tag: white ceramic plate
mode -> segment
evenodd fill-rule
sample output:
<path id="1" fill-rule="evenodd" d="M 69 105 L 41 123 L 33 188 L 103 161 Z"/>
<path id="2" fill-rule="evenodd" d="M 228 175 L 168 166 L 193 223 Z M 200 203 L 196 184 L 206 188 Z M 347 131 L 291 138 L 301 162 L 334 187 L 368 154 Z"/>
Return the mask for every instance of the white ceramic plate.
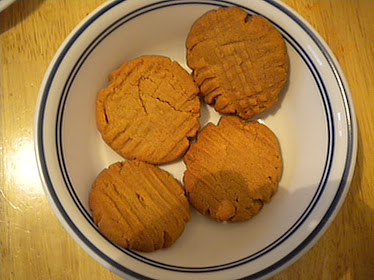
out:
<path id="1" fill-rule="evenodd" d="M 51 63 L 40 90 L 35 121 L 35 143 L 40 172 L 51 205 L 62 223 L 75 240 L 95 259 L 110 270 L 127 279 L 250 279 L 267 278 L 288 266 L 309 249 L 325 231 L 336 215 L 347 193 L 353 172 L 356 155 L 356 124 L 354 110 L 347 84 L 338 63 L 327 46 L 320 37 L 300 16 L 280 2 L 271 0 L 235 1 L 132 1 L 108 1 L 82 22 L 65 41 Z M 278 137 L 284 161 L 284 171 L 278 192 L 259 214 L 248 222 L 233 224 L 221 224 L 205 218 L 192 209 L 192 219 L 181 238 L 171 248 L 151 253 L 140 253 L 119 248 L 102 236 L 93 223 L 88 206 L 88 197 L 92 182 L 100 171 L 112 163 L 122 159 L 102 142 L 95 123 L 95 97 L 99 90 L 107 85 L 108 74 L 126 61 L 142 55 L 152 54 L 169 56 L 187 69 L 185 61 L 185 40 L 190 27 L 196 19 L 208 10 L 230 5 L 238 5 L 250 14 L 259 14 L 268 18 L 280 31 L 286 40 L 290 59 L 290 75 L 289 82 L 275 108 L 256 117 L 270 127 Z M 220 116 L 208 106 L 203 106 L 201 120 L 202 126 L 209 121 L 216 123 Z M 181 161 L 163 167 L 181 181 L 185 167 Z"/>

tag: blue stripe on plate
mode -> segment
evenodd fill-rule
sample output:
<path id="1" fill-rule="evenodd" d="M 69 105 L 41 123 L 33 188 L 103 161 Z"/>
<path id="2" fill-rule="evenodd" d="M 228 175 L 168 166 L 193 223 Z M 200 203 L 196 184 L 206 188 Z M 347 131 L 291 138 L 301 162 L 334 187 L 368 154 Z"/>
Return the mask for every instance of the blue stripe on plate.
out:
<path id="1" fill-rule="evenodd" d="M 290 229 L 272 243 L 265 248 L 245 258 L 232 262 L 216 266 L 202 267 L 187 267 L 173 266 L 151 260 L 135 252 L 117 247 L 127 253 L 131 252 L 131 255 L 139 260 L 158 267 L 167 268 L 175 270 L 184 270 L 201 272 L 203 270 L 205 271 L 220 270 L 239 265 L 257 259 L 271 250 L 283 242 L 297 230 L 307 218 L 313 209 L 319 198 L 323 192 L 331 165 L 332 151 L 332 142 L 329 140 L 333 138 L 331 134 L 334 130 L 331 126 L 332 122 L 330 117 L 331 113 L 331 105 L 326 95 L 326 89 L 319 74 L 310 60 L 303 51 L 302 47 L 284 30 L 281 30 L 287 41 L 291 44 L 301 57 L 303 57 L 316 81 L 322 97 L 325 108 L 326 116 L 329 120 L 327 121 L 329 134 L 328 141 L 328 153 L 326 158 L 326 162 L 323 174 L 317 191 L 304 212 Z M 57 139 L 60 141 L 57 146 L 60 153 L 60 163 L 62 172 L 72 197 L 81 211 L 90 222 L 94 226 L 90 215 L 78 198 L 72 185 L 65 165 L 62 147 L 62 122 L 64 109 L 65 103 L 71 86 L 74 80 L 85 60 L 89 55 L 103 39 L 124 24 L 137 17 L 161 8 L 169 7 L 173 5 L 181 5 L 181 3 L 169 3 L 169 5 L 150 5 L 125 16 L 113 24 L 100 34 L 84 52 L 76 64 L 66 84 L 60 104 L 60 119 L 56 122 L 60 124 Z M 241 6 L 250 14 L 254 14 L 254 11 Z M 187 3 L 191 5 L 196 3 Z"/>
<path id="2" fill-rule="evenodd" d="M 98 44 L 108 35 L 122 25 L 136 17 L 160 8 L 169 7 L 172 5 L 182 4 L 180 3 L 169 3 L 169 5 L 164 6 L 150 5 L 125 16 L 99 35 L 83 54 L 75 66 L 65 87 L 64 93 L 61 102 L 62 106 L 60 106 L 59 115 L 60 117 L 56 124 L 60 124 L 60 129 L 56 131 L 60 135 L 56 138 L 61 142 L 56 145 L 59 147 L 61 169 L 64 175 L 65 181 L 74 200 L 79 208 L 88 220 L 92 223 L 91 217 L 77 197 L 68 175 L 64 161 L 61 140 L 62 121 L 65 103 L 71 86 L 80 68 L 83 64 L 85 60 Z M 193 270 L 198 272 L 205 271 L 220 270 L 239 265 L 246 262 L 256 259 L 286 240 L 294 232 L 295 232 L 302 223 L 307 218 L 320 196 L 325 185 L 328 172 L 331 168 L 325 168 L 325 170 L 316 193 L 305 211 L 294 225 L 283 235 L 267 247 L 256 253 L 246 258 L 237 261 L 222 265 L 209 267 L 198 267 L 194 268 L 190 267 L 184 267 L 172 266 L 151 260 L 134 252 L 132 255 L 137 257 L 138 260 L 145 261 L 149 264 L 164 268 L 171 268 L 174 270 Z M 311 64 L 300 45 L 287 34 L 287 40 L 295 49 L 308 65 L 317 83 L 324 101 L 325 109 L 330 108 L 326 112 L 331 111 L 330 106 L 326 106 L 326 104 L 330 105 L 327 97 L 326 99 L 326 89 L 321 81 L 321 77 L 316 77 L 320 74 L 315 70 L 315 66 Z M 329 152 L 325 163 L 331 166 L 331 154 Z M 254 12 L 242 7 L 244 9 L 253 14 Z M 333 129 L 329 128 L 328 131 L 333 133 Z M 124 250 L 127 254 L 131 250 Z M 329 144 L 329 151 L 333 151 L 330 148 Z M 327 123 L 332 124 L 329 120 Z M 286 33 L 283 29 L 283 33 L 286 34 Z"/>
<path id="3" fill-rule="evenodd" d="M 40 166 L 40 172 L 41 172 L 50 196 L 50 199 L 54 204 L 64 221 L 69 227 L 84 244 L 101 259 L 114 268 L 127 274 L 135 278 L 149 280 L 153 278 L 149 278 L 135 272 L 117 263 L 102 252 L 84 236 L 70 218 L 55 192 L 51 179 L 47 164 L 46 155 L 43 141 L 44 135 L 44 126 L 45 112 L 51 86 L 52 85 L 57 71 L 64 58 L 71 47 L 77 39 L 83 32 L 86 29 L 96 20 L 102 15 L 109 11 L 112 8 L 124 1 L 116 1 L 104 7 L 100 10 L 92 17 L 87 20 L 77 31 L 71 38 L 64 48 L 61 51 L 54 64 L 46 81 L 40 101 L 40 105 L 37 118 L 37 150 Z M 58 123 L 56 120 L 56 130 L 58 130 Z"/>
<path id="4" fill-rule="evenodd" d="M 325 86 L 316 67 L 302 48 L 292 36 L 278 26 L 284 37 L 303 59 L 308 66 L 315 80 L 320 91 L 326 114 L 328 135 L 328 148 L 325 166 L 318 189 L 305 211 L 298 220 L 289 230 L 267 247 L 252 255 L 234 262 L 210 267 L 184 267 L 174 266 L 154 261 L 132 251 L 122 249 L 124 253 L 150 265 L 164 269 L 182 272 L 209 272 L 231 268 L 247 263 L 262 256 L 283 242 L 299 228 L 311 212 L 322 194 L 327 182 L 332 162 L 334 147 L 334 126 L 331 105 Z M 79 28 L 69 41 L 61 52 L 52 68 L 42 95 L 38 121 L 38 146 L 42 172 L 52 199 L 60 213 L 66 222 L 82 242 L 107 263 L 119 270 L 135 277 L 145 279 L 143 275 L 138 274 L 119 264 L 103 253 L 85 237 L 70 219 L 55 192 L 49 174 L 44 152 L 43 135 L 44 114 L 50 88 L 54 80 L 57 71 L 68 51 L 83 32 L 95 21 L 101 16 L 117 5 L 124 1 L 120 0 L 111 3 L 100 10 Z M 61 143 L 63 115 L 70 88 L 83 63 L 89 55 L 102 40 L 117 28 L 134 18 L 157 9 L 164 8 L 176 5 L 199 4 L 218 6 L 237 5 L 229 1 L 215 1 L 191 2 L 187 3 L 183 1 L 164 1 L 160 3 L 155 3 L 134 11 L 124 16 L 101 33 L 84 52 L 74 67 L 65 85 L 58 109 L 56 125 L 56 144 L 61 171 L 71 196 L 86 219 L 94 226 L 91 217 L 78 198 L 71 183 L 66 167 Z M 309 35 L 318 46 L 328 61 L 338 83 L 345 106 L 347 117 L 349 143 L 347 160 L 342 180 L 338 190 L 330 207 L 322 220 L 311 234 L 295 249 L 281 260 L 264 270 L 250 276 L 251 279 L 266 275 L 288 262 L 308 245 L 322 229 L 333 213 L 339 201 L 346 186 L 350 169 L 350 163 L 353 158 L 353 126 L 351 118 L 352 110 L 346 96 L 346 90 L 335 65 L 328 52 L 309 28 L 291 12 L 277 2 L 270 0 L 264 0 L 280 10 L 293 20 Z M 250 14 L 256 13 L 245 7 L 240 6 Z"/>

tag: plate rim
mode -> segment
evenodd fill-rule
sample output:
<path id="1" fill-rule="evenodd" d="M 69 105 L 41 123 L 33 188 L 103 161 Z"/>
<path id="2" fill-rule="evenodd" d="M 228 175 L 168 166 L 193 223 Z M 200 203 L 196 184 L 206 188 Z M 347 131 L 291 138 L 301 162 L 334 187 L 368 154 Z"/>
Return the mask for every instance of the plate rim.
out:
<path id="1" fill-rule="evenodd" d="M 272 0 L 261 0 L 273 5 L 299 24 L 302 28 L 313 40 L 318 46 L 328 62 L 333 72 L 338 84 L 343 102 L 346 115 L 347 129 L 347 156 L 345 160 L 344 171 L 339 186 L 330 206 L 316 228 L 290 253 L 277 262 L 263 270 L 249 276 L 255 278 L 267 276 L 276 273 L 277 270 L 284 269 L 286 265 L 290 265 L 295 261 L 312 246 L 317 242 L 327 229 L 337 214 L 349 189 L 353 174 L 357 150 L 357 127 L 354 106 L 351 98 L 351 94 L 343 73 L 332 52 L 327 45 L 319 35 L 303 18 L 290 8 L 283 3 Z M 63 43 L 51 63 L 47 71 L 40 90 L 37 103 L 35 119 L 35 150 L 38 163 L 38 167 L 48 199 L 60 221 L 64 224 L 71 236 L 76 235 L 76 240 L 79 245 L 85 247 L 90 250 L 96 249 L 93 254 L 97 254 L 100 259 L 105 258 L 105 262 L 133 277 L 141 277 L 143 280 L 145 276 L 131 270 L 113 261 L 110 257 L 106 258 L 105 254 L 98 249 L 83 235 L 66 213 L 63 206 L 57 203 L 58 197 L 50 191 L 53 187 L 44 156 L 43 133 L 44 116 L 46 101 L 48 97 L 48 89 L 53 82 L 53 78 L 63 57 L 74 42 L 85 29 L 89 27 L 96 18 L 103 14 L 116 5 L 126 1 L 127 0 L 118 0 L 102 4 L 85 19 L 72 32 Z M 225 3 L 231 5 L 241 5 L 230 1 L 173 1 L 181 4 L 185 2 L 203 3 Z M 153 1 L 146 3 L 163 3 L 172 1 Z M 88 248 L 90 243 L 93 247 Z"/>

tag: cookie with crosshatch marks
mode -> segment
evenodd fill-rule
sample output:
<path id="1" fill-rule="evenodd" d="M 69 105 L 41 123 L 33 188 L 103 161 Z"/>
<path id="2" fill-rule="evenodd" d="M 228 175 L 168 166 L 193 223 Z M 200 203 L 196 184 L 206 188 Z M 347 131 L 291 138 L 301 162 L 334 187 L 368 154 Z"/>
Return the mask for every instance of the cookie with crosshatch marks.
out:
<path id="1" fill-rule="evenodd" d="M 278 140 L 272 131 L 266 126 L 257 122 L 246 122 L 235 116 L 222 117 L 217 126 L 211 123 L 204 127 L 198 135 L 197 141 L 192 144 L 184 159 L 187 168 L 183 178 L 187 196 L 191 204 L 202 214 L 218 221 L 238 222 L 248 220 L 259 212 L 265 203 L 269 202 L 278 187 L 282 172 L 282 162 Z"/>
<path id="2" fill-rule="evenodd" d="M 99 92 L 96 101 L 96 118 L 98 128 L 105 142 L 120 155 L 129 160 L 138 159 L 154 164 L 162 164 L 176 160 L 183 156 L 189 146 L 189 139 L 195 136 L 200 128 L 199 120 L 200 114 L 200 102 L 198 96 L 198 88 L 189 74 L 177 63 L 166 57 L 158 56 L 144 56 L 124 63 L 119 69 L 111 73 L 109 86 Z"/>
<path id="3" fill-rule="evenodd" d="M 190 219 L 190 211 L 189 204 L 182 187 L 169 173 L 153 165 L 139 161 L 127 161 L 114 163 L 99 174 L 94 183 L 90 194 L 89 203 L 95 223 L 99 229 L 107 238 L 121 247 L 147 252 L 169 247 L 182 235 L 186 224 Z"/>
<path id="4" fill-rule="evenodd" d="M 288 79 L 289 60 L 284 39 L 278 31 L 268 20 L 261 16 L 250 16 L 242 10 L 236 7 L 229 7 L 207 12 L 196 21 L 191 28 L 186 41 L 187 55 L 187 64 L 193 71 L 194 80 L 200 88 L 201 94 L 206 102 L 214 106 L 216 111 L 221 113 L 236 114 L 244 119 L 250 119 L 255 115 L 270 108 L 277 102 L 279 94 Z"/>

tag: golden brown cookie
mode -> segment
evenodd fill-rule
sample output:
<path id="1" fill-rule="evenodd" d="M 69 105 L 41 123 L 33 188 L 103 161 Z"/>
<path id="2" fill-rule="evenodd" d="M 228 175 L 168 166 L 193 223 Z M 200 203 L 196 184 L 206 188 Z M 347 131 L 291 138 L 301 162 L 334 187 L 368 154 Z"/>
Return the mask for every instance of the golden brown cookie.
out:
<path id="1" fill-rule="evenodd" d="M 127 161 L 113 164 L 99 174 L 93 185 L 89 200 L 89 204 L 92 211 L 94 222 L 102 233 L 110 240 L 122 247 L 147 252 L 169 247 L 180 237 L 184 230 L 186 224 L 190 219 L 190 210 L 188 201 L 180 184 L 167 172 L 153 165 L 139 161 Z"/>
<path id="2" fill-rule="evenodd" d="M 268 127 L 258 122 L 245 122 L 235 116 L 222 117 L 218 125 L 208 124 L 198 135 L 197 142 L 192 144 L 184 159 L 187 169 L 184 175 L 184 182 L 187 195 L 192 205 L 202 214 L 219 221 L 227 221 L 232 222 L 248 220 L 255 215 L 262 209 L 264 202 L 269 202 L 272 196 L 276 192 L 282 171 L 282 161 L 277 138 Z"/>
<path id="3" fill-rule="evenodd" d="M 200 128 L 198 118 L 200 114 L 200 102 L 198 96 L 198 89 L 190 75 L 176 62 L 172 62 L 169 58 L 158 56 L 144 56 L 125 63 L 110 75 L 110 85 L 105 89 L 99 92 L 96 103 L 96 116 L 98 128 L 105 142 L 126 159 L 137 159 L 156 164 L 171 162 L 181 157 L 189 146 L 189 138 L 194 137 Z"/>
<path id="4" fill-rule="evenodd" d="M 261 112 L 273 106 L 278 101 L 278 95 L 284 86 L 288 78 L 288 70 L 289 64 L 285 41 L 277 30 L 268 20 L 261 16 L 250 16 L 242 10 L 236 7 L 229 7 L 207 12 L 194 23 L 190 31 L 186 42 L 187 52 L 187 64 L 193 71 L 193 76 L 200 89 L 202 95 L 208 104 L 214 104 L 216 111 L 223 113 L 235 113 L 243 119 L 248 119 Z"/>

